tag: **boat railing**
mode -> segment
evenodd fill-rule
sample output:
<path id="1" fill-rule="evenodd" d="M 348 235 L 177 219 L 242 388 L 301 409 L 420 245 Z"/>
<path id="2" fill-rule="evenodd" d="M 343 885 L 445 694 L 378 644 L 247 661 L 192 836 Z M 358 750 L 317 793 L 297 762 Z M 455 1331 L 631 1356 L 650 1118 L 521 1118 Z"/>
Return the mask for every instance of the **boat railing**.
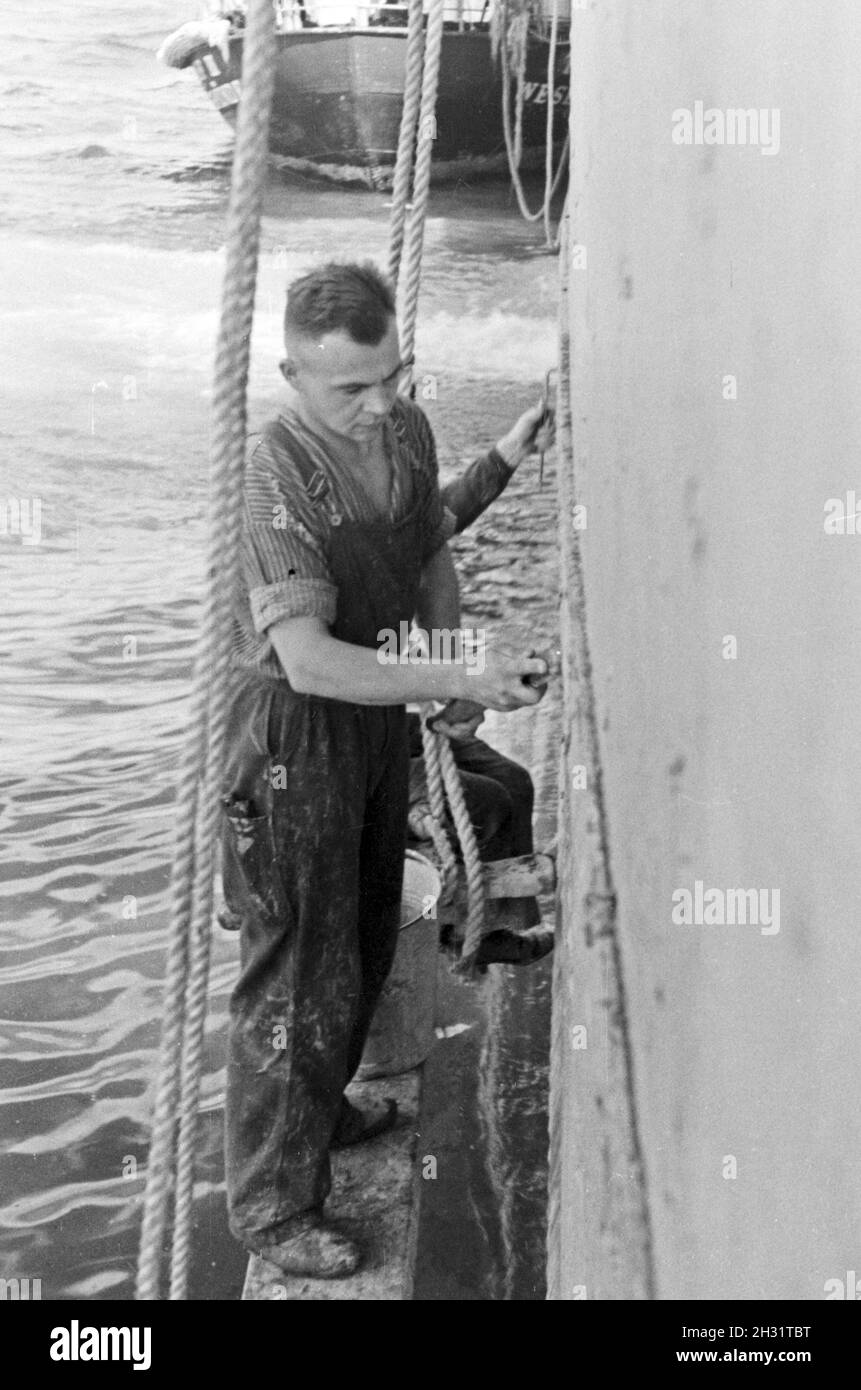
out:
<path id="1" fill-rule="evenodd" d="M 407 28 L 409 8 L 407 4 L 392 4 L 369 0 L 276 0 L 276 25 L 281 32 L 291 32 L 312 27 L 327 28 L 367 28 L 384 27 Z M 458 29 L 488 28 L 492 0 L 446 0 L 444 11 L 445 26 L 456 25 Z"/>
<path id="2" fill-rule="evenodd" d="M 273 0 L 276 30 L 285 33 L 316 29 L 362 29 L 385 28 L 406 30 L 408 23 L 409 3 L 390 3 L 386 0 Z M 445 0 L 443 20 L 445 29 L 463 32 L 489 29 L 495 0 Z M 549 36 L 554 0 L 538 0 L 529 31 L 539 40 Z M 218 10 L 219 15 L 230 20 L 232 34 L 239 34 L 244 27 L 244 6 L 221 0 Z M 567 39 L 572 6 L 581 0 L 555 0 L 561 29 Z M 429 0 L 424 0 L 425 12 L 429 10 Z"/>

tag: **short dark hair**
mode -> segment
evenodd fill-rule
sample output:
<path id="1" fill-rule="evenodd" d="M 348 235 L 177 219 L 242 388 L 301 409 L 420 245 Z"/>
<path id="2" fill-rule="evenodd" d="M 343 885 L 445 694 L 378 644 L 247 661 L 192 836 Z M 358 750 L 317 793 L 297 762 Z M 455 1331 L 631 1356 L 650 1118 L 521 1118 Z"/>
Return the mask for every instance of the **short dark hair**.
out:
<path id="1" fill-rule="evenodd" d="M 345 331 L 356 343 L 375 346 L 381 342 L 388 329 L 391 317 L 396 313 L 395 296 L 390 283 L 371 262 L 359 263 L 330 262 L 297 279 L 288 288 L 284 324 L 285 336 L 292 332 L 315 340 L 331 332 Z"/>

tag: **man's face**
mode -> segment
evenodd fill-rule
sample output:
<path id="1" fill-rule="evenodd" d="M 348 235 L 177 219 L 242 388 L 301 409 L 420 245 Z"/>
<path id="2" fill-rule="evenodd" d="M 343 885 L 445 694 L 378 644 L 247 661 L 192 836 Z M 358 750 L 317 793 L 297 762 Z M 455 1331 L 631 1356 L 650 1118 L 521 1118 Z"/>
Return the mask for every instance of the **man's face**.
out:
<path id="1" fill-rule="evenodd" d="M 288 343 L 289 361 L 285 374 L 300 396 L 312 423 L 321 424 L 333 433 L 359 444 L 372 442 L 392 408 L 405 370 L 400 354 L 396 319 L 392 317 L 385 335 L 378 345 L 357 344 L 346 332 L 329 333 L 316 342 L 301 338 Z"/>

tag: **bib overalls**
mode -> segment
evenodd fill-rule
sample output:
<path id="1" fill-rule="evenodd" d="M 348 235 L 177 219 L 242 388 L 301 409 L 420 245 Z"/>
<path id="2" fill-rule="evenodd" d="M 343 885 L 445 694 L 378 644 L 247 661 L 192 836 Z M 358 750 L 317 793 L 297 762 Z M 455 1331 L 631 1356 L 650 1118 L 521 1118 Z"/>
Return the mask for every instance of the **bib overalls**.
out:
<path id="1" fill-rule="evenodd" d="M 231 998 L 226 1113 L 226 1176 L 231 1229 L 240 1241 L 246 1234 L 262 1245 L 289 1237 L 293 1217 L 321 1208 L 330 1188 L 329 1148 L 345 1088 L 358 1066 L 376 1002 L 393 960 L 398 933 L 408 806 L 408 749 L 404 706 L 365 706 L 293 692 L 287 680 L 237 672 L 228 726 L 222 846 L 224 895 L 228 911 L 241 922 L 241 972 Z M 402 521 L 352 522 L 336 512 L 328 481 L 280 420 L 271 426 L 297 462 L 308 495 L 328 520 L 328 560 L 338 595 L 333 637 L 378 650 L 382 628 L 399 634 L 415 615 L 421 566 L 417 489 Z"/>

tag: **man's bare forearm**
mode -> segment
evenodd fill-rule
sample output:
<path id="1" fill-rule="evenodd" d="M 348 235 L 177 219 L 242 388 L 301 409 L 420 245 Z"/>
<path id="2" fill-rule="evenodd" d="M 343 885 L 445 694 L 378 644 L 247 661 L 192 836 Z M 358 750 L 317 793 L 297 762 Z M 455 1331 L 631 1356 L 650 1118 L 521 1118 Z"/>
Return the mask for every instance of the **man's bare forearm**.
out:
<path id="1" fill-rule="evenodd" d="M 451 699 L 470 699 L 483 706 L 505 711 L 538 702 L 543 691 L 525 684 L 528 676 L 547 676 L 547 664 L 543 659 L 488 649 L 485 662 L 470 667 L 462 660 L 386 662 L 381 650 L 345 643 L 332 637 L 321 617 L 302 617 L 282 620 L 267 631 L 290 684 L 299 693 L 366 705 L 396 705 L 434 699 L 444 703 Z"/>
<path id="2" fill-rule="evenodd" d="M 418 625 L 430 634 L 433 630 L 454 629 L 460 626 L 460 608 L 459 587 L 452 557 L 446 544 L 429 559 L 422 572 L 417 608 Z"/>
<path id="3" fill-rule="evenodd" d="M 466 684 L 464 667 L 459 663 L 435 661 L 398 664 L 386 661 L 378 650 L 343 642 L 332 637 L 320 619 L 288 619 L 269 627 L 268 634 L 292 688 L 300 693 L 367 705 L 394 705 L 427 700 L 445 701 L 464 696 Z"/>

